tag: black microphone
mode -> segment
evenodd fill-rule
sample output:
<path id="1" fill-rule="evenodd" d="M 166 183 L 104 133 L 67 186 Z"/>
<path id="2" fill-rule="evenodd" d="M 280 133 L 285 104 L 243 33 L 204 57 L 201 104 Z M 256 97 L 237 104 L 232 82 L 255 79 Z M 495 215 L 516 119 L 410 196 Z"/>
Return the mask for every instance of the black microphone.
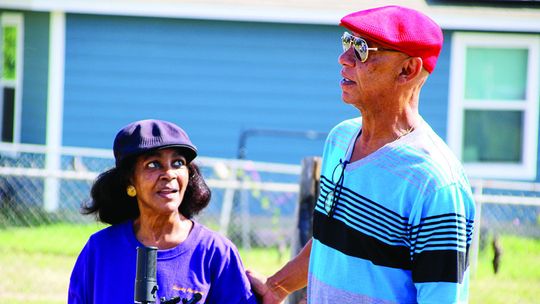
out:
<path id="1" fill-rule="evenodd" d="M 156 275 L 157 247 L 149 247 L 143 246 L 141 247 L 137 247 L 137 255 L 136 274 L 134 296 L 134 303 L 155 303 L 156 295 L 158 288 Z"/>

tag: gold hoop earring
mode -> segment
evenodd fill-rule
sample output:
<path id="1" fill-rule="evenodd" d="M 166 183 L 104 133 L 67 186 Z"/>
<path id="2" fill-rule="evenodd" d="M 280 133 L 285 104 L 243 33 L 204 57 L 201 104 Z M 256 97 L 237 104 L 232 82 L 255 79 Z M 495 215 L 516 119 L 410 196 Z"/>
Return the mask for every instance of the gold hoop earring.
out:
<path id="1" fill-rule="evenodd" d="M 128 196 L 133 197 L 135 197 L 137 194 L 137 192 L 134 186 L 130 185 L 129 185 L 126 190 Z"/>

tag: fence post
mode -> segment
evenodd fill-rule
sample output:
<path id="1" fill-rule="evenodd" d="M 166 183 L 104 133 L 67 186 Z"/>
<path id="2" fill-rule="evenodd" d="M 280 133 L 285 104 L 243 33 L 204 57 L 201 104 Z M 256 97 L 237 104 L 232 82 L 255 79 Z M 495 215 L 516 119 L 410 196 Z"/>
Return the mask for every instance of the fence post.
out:
<path id="1" fill-rule="evenodd" d="M 475 220 L 473 226 L 473 238 L 470 253 L 472 254 L 471 261 L 470 276 L 474 277 L 476 273 L 478 263 L 479 245 L 481 229 L 481 215 L 483 199 L 482 195 L 483 193 L 483 181 L 479 181 L 476 186 L 474 192 L 474 196 L 476 209 Z"/>
<path id="2" fill-rule="evenodd" d="M 227 187 L 224 194 L 223 199 L 221 212 L 220 217 L 220 226 L 219 231 L 223 236 L 228 236 L 229 232 L 228 230 L 230 222 L 231 213 L 232 211 L 235 193 L 237 190 L 233 187 Z M 238 162 L 233 162 L 230 168 L 230 174 L 227 180 L 231 183 L 238 180 L 238 174 L 239 166 Z"/>
<path id="3" fill-rule="evenodd" d="M 297 255 L 304 246 L 312 237 L 312 222 L 313 212 L 319 193 L 319 188 L 321 165 L 321 157 L 307 157 L 302 160 L 302 167 L 298 200 L 298 204 L 296 210 L 296 227 L 292 242 L 291 250 L 291 254 L 293 257 Z M 291 294 L 287 300 L 289 304 L 296 304 L 304 298 L 306 294 L 306 288 L 304 288 Z"/>

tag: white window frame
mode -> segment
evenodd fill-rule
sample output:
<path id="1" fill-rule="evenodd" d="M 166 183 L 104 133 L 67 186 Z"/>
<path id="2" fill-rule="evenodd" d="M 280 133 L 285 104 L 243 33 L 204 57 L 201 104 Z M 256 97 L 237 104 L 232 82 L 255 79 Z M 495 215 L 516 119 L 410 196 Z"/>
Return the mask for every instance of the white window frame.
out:
<path id="1" fill-rule="evenodd" d="M 452 38 L 451 65 L 449 95 L 449 117 L 447 125 L 448 135 L 448 143 L 459 159 L 462 159 L 463 127 L 465 110 L 475 109 L 484 110 L 519 110 L 524 112 L 521 164 L 508 164 L 481 162 L 470 162 L 464 163 L 465 170 L 470 177 L 477 178 L 492 178 L 526 180 L 535 180 L 537 172 L 538 133 L 539 83 L 540 65 L 539 61 L 540 51 L 540 35 L 484 33 L 472 33 L 454 32 Z M 466 51 L 468 47 L 519 48 L 528 48 L 528 59 L 526 97 L 522 102 L 488 101 L 477 102 L 464 100 L 466 61 Z"/>
<path id="2" fill-rule="evenodd" d="M 8 87 L 13 88 L 15 92 L 14 97 L 14 126 L 13 143 L 20 143 L 21 132 L 22 92 L 23 69 L 24 51 L 24 21 L 22 13 L 2 13 L 0 16 L 0 23 L 3 29 L 4 26 L 13 26 L 17 27 L 17 47 L 16 77 L 15 81 L 5 80 L 1 77 L 2 74 L 0 73 L 0 88 Z M 3 92 L 0 92 L 0 126 L 2 126 L 3 112 Z M 3 60 L 2 56 L 3 54 L 0 50 L 0 62 L 2 64 Z M 0 65 L 1 70 L 3 64 Z"/>

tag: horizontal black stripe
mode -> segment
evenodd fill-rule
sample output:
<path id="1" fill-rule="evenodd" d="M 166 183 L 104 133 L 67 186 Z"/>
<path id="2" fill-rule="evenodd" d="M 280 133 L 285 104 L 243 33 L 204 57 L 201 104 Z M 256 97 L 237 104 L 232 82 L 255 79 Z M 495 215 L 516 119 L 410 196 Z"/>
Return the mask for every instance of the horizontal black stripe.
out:
<path id="1" fill-rule="evenodd" d="M 376 233 L 380 235 L 384 238 L 390 240 L 393 238 L 402 239 L 407 239 L 407 227 L 397 227 L 391 223 L 387 221 L 376 216 L 369 217 L 366 215 L 372 215 L 366 208 L 362 207 L 362 212 L 356 208 L 351 208 L 349 203 L 344 204 L 342 199 L 340 199 L 335 210 L 334 217 L 340 215 L 347 215 L 347 217 L 353 220 L 360 222 L 360 224 L 364 226 L 369 227 Z M 318 207 L 324 210 L 324 203 L 319 201 Z"/>
<path id="2" fill-rule="evenodd" d="M 412 226 L 413 231 L 414 230 L 422 228 L 422 227 L 440 225 L 440 224 L 453 223 L 459 224 L 465 226 L 469 225 L 463 220 L 458 218 L 457 219 L 457 214 L 455 214 L 451 217 L 448 217 L 440 219 L 436 221 L 427 221 L 424 219 L 420 219 L 420 224 Z"/>
<path id="3" fill-rule="evenodd" d="M 313 237 L 322 243 L 347 255 L 364 259 L 372 262 L 377 265 L 395 268 L 407 269 L 411 269 L 411 260 L 408 246 L 394 246 L 384 243 L 373 237 L 364 234 L 348 226 L 344 223 L 318 211 L 314 211 L 314 218 Z"/>
<path id="4" fill-rule="evenodd" d="M 387 224 L 389 229 L 393 228 L 395 233 L 401 233 L 406 230 L 409 226 L 407 218 L 395 216 L 391 216 L 389 209 L 381 206 L 382 205 L 376 203 L 371 200 L 367 199 L 362 196 L 355 193 L 351 193 L 344 188 L 336 205 L 336 209 L 340 209 L 343 205 L 347 206 L 350 211 L 366 218 L 371 217 L 371 220 L 378 220 Z M 321 188 L 321 194 L 318 201 L 323 209 L 324 207 L 324 201 L 328 192 L 323 188 Z"/>
<path id="5" fill-rule="evenodd" d="M 351 211 L 361 214 L 365 217 L 371 216 L 372 220 L 378 220 L 387 224 L 389 229 L 393 228 L 396 233 L 400 233 L 408 229 L 409 225 L 403 221 L 397 221 L 394 219 L 390 218 L 383 213 L 364 203 L 357 200 L 346 193 L 342 193 L 337 205 L 336 209 L 341 209 L 339 208 L 345 207 Z M 358 206 L 355 206 L 355 202 Z"/>
<path id="6" fill-rule="evenodd" d="M 468 220 L 465 216 L 461 214 L 451 213 L 447 213 L 445 214 L 441 214 L 430 216 L 428 216 L 424 218 L 422 218 L 422 221 L 427 221 L 445 217 L 453 217 L 455 216 L 459 218 L 463 221 L 469 222 L 471 223 L 475 221 L 471 220 Z"/>
<path id="7" fill-rule="evenodd" d="M 396 212 L 384 206 L 373 201 L 368 198 L 361 195 L 350 189 L 346 187 L 342 187 L 344 192 L 347 192 L 352 196 L 356 197 L 356 200 L 360 200 L 373 205 L 380 209 L 384 210 L 384 211 L 387 215 L 391 215 L 396 218 L 395 220 L 403 221 L 407 222 L 408 218 L 402 216 Z M 329 179 L 322 175 L 321 176 L 321 187 L 324 185 L 333 189 L 334 185 Z"/>
<path id="8" fill-rule="evenodd" d="M 437 232 L 437 233 L 442 231 L 449 234 L 451 233 L 455 233 L 459 235 L 465 236 L 468 233 L 464 227 L 453 224 L 449 224 L 451 225 L 440 226 L 414 231 L 411 234 L 411 238 L 416 238 L 422 236 L 426 237 L 425 236 L 432 232 Z M 450 229 L 450 231 L 446 230 Z"/>
<path id="9" fill-rule="evenodd" d="M 437 282 L 443 282 L 462 283 L 463 281 L 465 271 L 469 265 L 468 254 L 468 245 L 465 253 L 451 250 L 437 250 L 425 251 L 414 256 L 413 271 L 412 271 L 414 283 Z"/>
<path id="10" fill-rule="evenodd" d="M 333 217 L 341 221 L 351 228 L 365 234 L 370 234 L 378 239 L 383 242 L 390 243 L 393 245 L 404 245 L 409 246 L 409 240 L 405 235 L 391 232 L 382 224 L 375 223 L 363 217 L 359 216 L 355 214 L 351 214 L 348 210 L 344 210 L 338 208 L 333 216 Z"/>
<path id="11" fill-rule="evenodd" d="M 417 242 L 422 243 L 420 242 L 425 242 L 426 239 L 430 239 L 439 237 L 443 236 L 448 237 L 453 237 L 459 240 L 461 240 L 465 241 L 467 236 L 466 235 L 465 231 L 454 230 L 450 231 L 444 230 L 433 230 L 431 231 L 421 231 L 418 235 L 414 236 L 413 240 L 417 240 Z"/>
<path id="12" fill-rule="evenodd" d="M 429 245 L 419 248 L 413 248 L 414 255 L 415 254 L 417 254 L 433 250 L 448 250 L 453 251 L 448 248 L 456 248 L 456 252 L 458 250 L 462 251 L 466 249 L 468 245 L 445 244 L 429 244 Z"/>

